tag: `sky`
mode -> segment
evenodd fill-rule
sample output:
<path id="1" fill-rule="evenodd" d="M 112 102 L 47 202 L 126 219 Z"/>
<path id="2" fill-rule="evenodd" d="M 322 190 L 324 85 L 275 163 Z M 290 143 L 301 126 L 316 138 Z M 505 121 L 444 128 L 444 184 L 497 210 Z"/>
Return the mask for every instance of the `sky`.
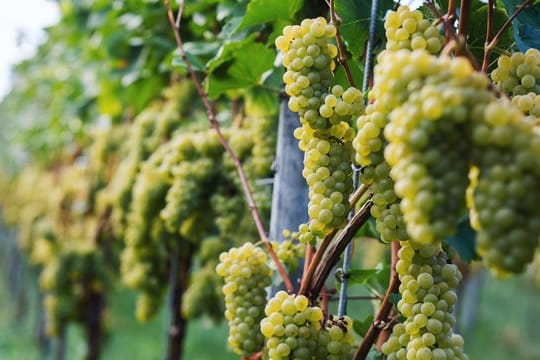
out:
<path id="1" fill-rule="evenodd" d="M 10 90 L 10 70 L 11 66 L 24 59 L 32 56 L 39 44 L 45 40 L 45 34 L 42 28 L 55 24 L 59 19 L 60 15 L 57 2 L 49 0 L 30 0 L 18 1 L 0 0 L 0 99 Z"/>

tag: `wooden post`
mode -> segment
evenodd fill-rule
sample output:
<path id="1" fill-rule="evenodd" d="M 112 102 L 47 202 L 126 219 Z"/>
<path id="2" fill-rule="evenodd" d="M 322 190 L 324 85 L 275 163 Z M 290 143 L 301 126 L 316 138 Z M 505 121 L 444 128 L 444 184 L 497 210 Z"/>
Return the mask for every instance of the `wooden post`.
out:
<path id="1" fill-rule="evenodd" d="M 299 225 L 308 220 L 307 214 L 308 190 L 305 180 L 302 176 L 304 154 L 298 147 L 298 140 L 294 138 L 293 131 L 300 126 L 298 115 L 290 111 L 287 104 L 287 100 L 282 100 L 280 106 L 280 111 L 277 138 L 277 147 L 275 165 L 275 173 L 273 185 L 273 192 L 269 239 L 280 242 L 284 240 L 282 234 L 283 230 L 297 231 Z M 291 278 L 296 288 L 300 282 L 295 281 Z M 301 278 L 301 273 L 296 276 L 297 280 Z M 302 267 L 300 263 L 299 268 L 301 272 Z"/>

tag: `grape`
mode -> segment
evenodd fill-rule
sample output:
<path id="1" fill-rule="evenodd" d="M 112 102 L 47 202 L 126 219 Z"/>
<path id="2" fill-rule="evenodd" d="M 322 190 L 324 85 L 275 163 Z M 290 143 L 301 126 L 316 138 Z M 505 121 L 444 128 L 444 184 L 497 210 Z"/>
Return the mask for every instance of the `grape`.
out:
<path id="1" fill-rule="evenodd" d="M 220 255 L 220 262 L 216 268 L 217 274 L 225 279 L 223 290 L 226 308 L 225 316 L 229 324 L 229 333 L 228 342 L 231 348 L 238 354 L 246 357 L 262 349 L 264 339 L 259 330 L 259 323 L 264 316 L 264 306 L 266 294 L 265 288 L 271 284 L 272 271 L 266 264 L 267 257 L 261 249 L 256 247 L 251 243 L 246 243 L 238 248 L 233 248 Z"/>
<path id="2" fill-rule="evenodd" d="M 540 96 L 540 51 L 531 47 L 525 53 L 518 52 L 514 53 L 510 56 L 502 55 L 498 58 L 497 66 L 491 73 L 491 78 L 497 87 L 502 91 L 512 96 L 521 95 L 525 95 L 531 92 Z"/>
<path id="3" fill-rule="evenodd" d="M 397 255 L 399 259 L 396 267 L 401 283 L 398 290 L 402 296 L 397 305 L 398 309 L 405 318 L 404 322 L 395 325 L 389 338 L 382 346 L 382 352 L 390 359 L 405 359 L 402 354 L 413 353 L 416 359 L 430 359 L 441 358 L 446 359 L 446 352 L 451 350 L 454 355 L 448 359 L 469 359 L 463 352 L 463 339 L 452 331 L 455 324 L 453 313 L 456 296 L 456 290 L 462 276 L 456 265 L 447 262 L 446 255 L 440 248 L 439 244 L 425 245 L 416 245 L 405 240 Z"/>
<path id="4" fill-rule="evenodd" d="M 526 120 L 537 126 L 539 125 L 540 121 L 540 94 L 536 94 L 532 92 L 524 95 L 517 95 L 513 96 L 511 100 L 512 104 L 519 108 L 524 115 L 526 116 Z"/>
<path id="5" fill-rule="evenodd" d="M 387 41 L 386 45 L 386 49 L 390 51 L 395 51 L 401 49 L 415 50 L 424 49 L 433 54 L 439 53 L 444 43 L 444 38 L 438 29 L 422 16 L 424 15 L 418 10 L 411 11 L 408 6 L 403 5 L 398 7 L 397 11 L 390 11 L 387 13 L 384 25 L 386 32 Z"/>

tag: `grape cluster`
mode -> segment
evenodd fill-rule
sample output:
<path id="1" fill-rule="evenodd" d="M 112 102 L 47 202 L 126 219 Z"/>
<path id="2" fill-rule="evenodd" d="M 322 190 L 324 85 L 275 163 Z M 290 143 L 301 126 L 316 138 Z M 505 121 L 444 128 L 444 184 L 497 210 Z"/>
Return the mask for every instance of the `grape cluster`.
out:
<path id="1" fill-rule="evenodd" d="M 535 125 L 539 125 L 540 119 L 540 94 L 536 94 L 531 92 L 525 95 L 517 95 L 513 96 L 511 100 L 512 104 L 519 108 L 526 117 L 528 121 Z"/>
<path id="2" fill-rule="evenodd" d="M 424 49 L 433 54 L 439 53 L 444 43 L 444 38 L 441 34 L 440 30 L 424 17 L 421 11 L 417 10 L 411 11 L 409 7 L 402 5 L 395 11 L 388 11 L 384 24 L 387 40 L 386 49 L 392 51 L 403 49 L 413 50 Z"/>
<path id="3" fill-rule="evenodd" d="M 305 242 L 298 242 L 299 233 L 295 232 L 291 234 L 289 230 L 284 230 L 283 233 L 284 240 L 280 242 L 272 241 L 272 246 L 279 260 L 284 264 L 285 264 L 290 271 L 295 271 L 299 263 L 299 260 L 303 258 L 305 254 L 306 244 Z"/>
<path id="4" fill-rule="evenodd" d="M 391 167 L 390 174 L 395 181 L 394 190 L 401 199 L 400 205 L 411 241 L 426 244 L 432 243 L 451 234 L 465 207 L 465 194 L 470 163 L 470 142 L 464 134 L 468 133 L 472 116 L 471 107 L 475 102 L 484 103 L 490 98 L 486 90 L 487 78 L 475 73 L 467 60 L 460 58 L 453 59 L 435 57 L 422 50 L 411 51 L 402 50 L 394 52 L 386 52 L 379 58 L 380 62 L 375 69 L 376 84 L 371 94 L 379 103 L 379 108 L 388 110 L 390 122 L 384 129 L 384 134 L 389 143 L 384 150 L 385 159 Z"/>
<path id="5" fill-rule="evenodd" d="M 318 341 L 320 350 L 318 351 L 319 359 L 342 360 L 349 359 L 354 343 L 354 337 L 352 329 L 353 323 L 352 319 L 349 316 L 335 317 L 330 314 L 325 323 L 324 330 L 319 333 Z M 326 351 L 326 357 L 324 357 L 325 349 Z"/>
<path id="6" fill-rule="evenodd" d="M 259 330 L 259 323 L 264 316 L 264 305 L 266 301 L 266 293 L 265 288 L 271 284 L 272 271 L 266 264 L 267 257 L 261 249 L 256 247 L 251 243 L 246 243 L 238 248 L 233 248 L 220 255 L 220 262 L 216 268 L 217 274 L 225 279 L 225 284 L 222 289 L 225 296 L 226 311 L 225 316 L 229 323 L 229 334 L 228 343 L 235 352 L 243 356 L 248 356 L 258 351 L 263 347 L 264 339 Z"/>
<path id="7" fill-rule="evenodd" d="M 491 77 L 496 86 L 502 91 L 512 96 L 519 95 L 525 95 L 531 92 L 536 94 L 540 94 L 540 51 L 531 47 L 524 53 L 518 52 L 514 53 L 510 56 L 502 55 L 498 58 L 497 68 L 492 71 Z"/>
<path id="8" fill-rule="evenodd" d="M 477 249 L 489 267 L 501 275 L 512 272 L 517 273 L 522 272 L 527 264 L 532 261 L 540 230 L 540 211 L 537 205 L 540 199 L 537 189 L 540 185 L 540 137 L 535 133 L 533 125 L 525 121 L 520 111 L 501 102 L 495 102 L 477 109 L 480 121 L 475 124 L 473 135 L 474 142 L 473 160 L 477 168 L 470 186 L 475 214 L 472 225 L 478 230 L 477 241 Z"/>
<path id="9" fill-rule="evenodd" d="M 267 302 L 265 310 L 266 317 L 260 323 L 260 330 L 263 335 L 267 339 L 266 343 L 267 355 L 270 360 L 289 359 L 293 358 L 298 359 L 312 359 L 315 354 L 319 351 L 327 352 L 325 348 L 319 346 L 318 339 L 321 328 L 321 323 L 323 316 L 322 310 L 318 307 L 310 307 L 308 299 L 302 295 L 289 295 L 283 291 L 278 291 L 275 296 Z"/>
<path id="10" fill-rule="evenodd" d="M 366 114 L 361 116 L 357 120 L 358 133 L 353 141 L 353 146 L 356 152 L 355 159 L 362 167 L 360 174 L 360 181 L 369 186 L 373 196 L 373 205 L 370 210 L 372 215 L 376 218 L 376 228 L 383 241 L 404 240 L 408 238 L 403 217 L 397 196 L 394 191 L 394 182 L 390 175 L 390 167 L 384 159 L 384 149 L 387 144 L 383 134 L 384 130 L 389 120 L 388 116 L 378 105 L 378 101 L 366 106 Z"/>
<path id="11" fill-rule="evenodd" d="M 399 259 L 395 266 L 401 282 L 399 290 L 402 297 L 397 304 L 398 309 L 405 318 L 404 322 L 394 326 L 391 336 L 382 346 L 382 351 L 389 360 L 400 360 L 415 359 L 420 360 L 469 359 L 463 352 L 463 340 L 461 336 L 453 333 L 452 328 L 456 325 L 453 310 L 457 299 L 456 294 L 456 289 L 462 276 L 456 265 L 447 263 L 446 255 L 440 248 L 438 244 L 426 245 L 416 248 L 412 246 L 409 242 L 405 241 L 398 253 Z"/>
<path id="12" fill-rule="evenodd" d="M 351 142 L 354 136 L 354 131 L 349 124 L 352 116 L 357 116 L 363 112 L 362 94 L 358 89 L 351 87 L 344 89 L 338 85 L 330 87 L 335 65 L 334 59 L 337 55 L 337 47 L 328 41 L 336 35 L 336 26 L 327 23 L 323 17 L 307 19 L 298 25 L 284 27 L 283 34 L 276 39 L 276 46 L 283 54 L 283 64 L 287 69 L 283 77 L 286 92 L 290 96 L 289 108 L 300 115 L 302 126 L 295 131 L 295 136 L 300 142 L 299 146 L 305 153 L 303 175 L 309 185 L 309 212 L 310 222 L 299 227 L 300 241 L 307 242 L 315 241 L 317 237 L 324 237 L 334 229 L 343 225 L 349 210 L 348 198 L 352 190 L 351 170 L 352 152 Z"/>
<path id="13" fill-rule="evenodd" d="M 309 187 L 308 195 L 309 199 L 308 211 L 310 222 L 299 227 L 300 241 L 312 241 L 317 237 L 323 237 L 334 228 L 338 228 L 345 222 L 350 207 L 348 201 L 349 195 L 352 191 L 352 172 L 351 163 L 353 150 L 351 142 L 354 136 L 354 131 L 346 122 L 332 126 L 328 132 L 321 130 L 316 131 L 304 124 L 301 128 L 295 129 L 295 135 L 300 141 L 300 147 L 305 153 L 303 175 Z"/>

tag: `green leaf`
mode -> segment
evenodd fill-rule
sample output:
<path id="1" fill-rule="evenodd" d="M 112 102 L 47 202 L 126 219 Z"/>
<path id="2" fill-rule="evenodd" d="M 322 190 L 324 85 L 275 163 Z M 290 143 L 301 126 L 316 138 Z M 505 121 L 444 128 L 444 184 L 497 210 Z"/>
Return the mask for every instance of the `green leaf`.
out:
<path id="1" fill-rule="evenodd" d="M 353 284 L 364 285 L 368 283 L 370 279 L 374 277 L 378 274 L 380 270 L 376 269 L 351 269 L 348 273 L 348 284 L 352 285 Z"/>
<path id="2" fill-rule="evenodd" d="M 396 307 L 398 303 L 400 299 L 401 301 L 402 295 L 399 293 L 393 293 L 391 294 L 390 295 L 390 302 Z"/>
<path id="3" fill-rule="evenodd" d="M 529 48 L 540 48 L 540 5 L 536 2 L 532 5 L 528 6 L 520 12 L 512 22 L 512 28 L 516 45 L 520 51 L 525 51 Z M 523 3 L 523 0 L 501 0 L 508 14 L 513 14 L 518 7 Z"/>
<path id="4" fill-rule="evenodd" d="M 174 53 L 171 61 L 171 65 L 175 68 L 178 68 L 183 71 L 187 69 L 186 63 L 180 54 L 178 49 L 174 51 Z M 205 72 L 206 68 L 205 64 L 200 61 L 197 57 L 189 53 L 186 53 L 186 56 L 192 67 L 196 71 Z"/>
<path id="5" fill-rule="evenodd" d="M 358 231 L 356 235 L 356 236 L 365 237 L 376 238 L 374 239 L 380 240 L 380 234 L 377 232 L 376 227 L 376 221 L 375 219 L 371 217 L 364 223 Z"/>
<path id="6" fill-rule="evenodd" d="M 245 109 L 246 115 L 251 116 L 269 116 L 276 115 L 278 111 L 278 94 L 267 90 L 260 87 L 254 87 L 247 92 L 245 96 Z"/>
<path id="7" fill-rule="evenodd" d="M 484 46 L 486 37 L 487 15 L 488 5 L 482 5 L 472 12 L 472 17 L 473 21 L 470 22 L 469 27 L 468 46 L 475 56 L 477 60 L 481 63 L 484 52 Z M 498 8 L 494 8 L 493 17 L 493 29 L 497 29 L 501 28 L 508 18 L 505 11 Z M 511 46 L 512 43 L 511 30 L 507 29 L 501 37 L 498 43 L 498 47 L 505 49 Z"/>
<path id="8" fill-rule="evenodd" d="M 449 237 L 444 241 L 450 246 L 457 251 L 460 256 L 464 261 L 469 262 L 473 260 L 480 259 L 475 249 L 476 239 L 476 233 L 470 225 L 470 220 L 468 215 L 460 219 L 458 226 L 457 233 L 453 236 Z"/>
<path id="9" fill-rule="evenodd" d="M 245 29 L 251 26 L 272 22 L 276 20 L 289 19 L 289 6 L 288 1 L 262 0 L 251 0 L 248 5 L 244 16 L 236 31 Z"/>
<path id="10" fill-rule="evenodd" d="M 371 7 L 371 1 L 335 0 L 335 9 L 342 21 L 339 29 L 348 51 L 356 58 L 360 57 L 364 53 L 365 44 L 368 38 Z M 380 0 L 377 15 L 377 22 L 376 33 L 378 38 L 384 38 L 383 18 L 387 10 L 393 8 L 393 2 L 390 0 Z"/>
<path id="11" fill-rule="evenodd" d="M 353 323 L 353 329 L 359 336 L 364 337 L 368 330 L 374 318 L 373 314 L 369 314 L 365 319 L 361 320 L 354 320 Z"/>
<path id="12" fill-rule="evenodd" d="M 348 62 L 349 67 L 353 79 L 357 88 L 361 88 L 361 86 L 363 79 L 363 66 L 360 62 L 353 58 L 349 58 L 347 62 Z M 346 88 L 350 86 L 347 77 L 346 73 L 343 66 L 338 65 L 335 72 L 335 75 L 332 81 L 334 85 L 338 84 Z"/>
<path id="13" fill-rule="evenodd" d="M 252 87 L 261 84 L 263 80 L 263 74 L 272 68 L 275 57 L 274 51 L 265 47 L 264 45 L 257 43 L 249 42 L 234 51 L 234 57 L 222 65 L 208 76 L 207 81 L 207 92 L 210 97 L 214 98 L 228 91 L 233 90 Z M 256 61 L 254 61 L 254 55 L 256 55 Z"/>

